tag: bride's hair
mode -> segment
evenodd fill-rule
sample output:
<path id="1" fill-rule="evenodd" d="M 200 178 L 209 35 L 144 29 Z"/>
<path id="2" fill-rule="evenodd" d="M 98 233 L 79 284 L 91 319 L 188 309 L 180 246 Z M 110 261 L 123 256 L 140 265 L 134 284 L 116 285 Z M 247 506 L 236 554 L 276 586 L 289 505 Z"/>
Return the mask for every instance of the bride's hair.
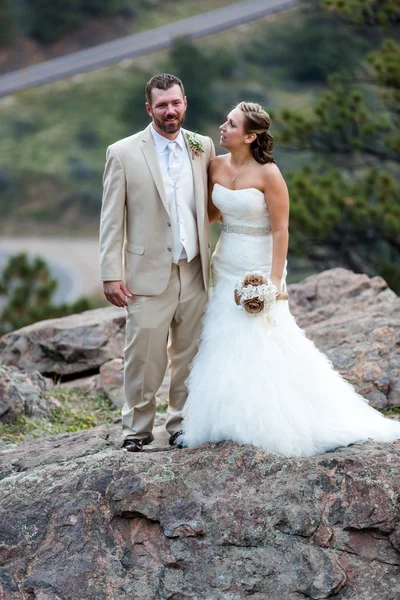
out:
<path id="1" fill-rule="evenodd" d="M 257 103 L 245 102 L 241 102 L 236 106 L 245 114 L 244 129 L 245 133 L 249 134 L 256 133 L 256 138 L 251 144 L 252 155 L 257 162 L 263 164 L 275 162 L 272 153 L 274 142 L 273 138 L 268 131 L 271 123 L 270 115 Z"/>

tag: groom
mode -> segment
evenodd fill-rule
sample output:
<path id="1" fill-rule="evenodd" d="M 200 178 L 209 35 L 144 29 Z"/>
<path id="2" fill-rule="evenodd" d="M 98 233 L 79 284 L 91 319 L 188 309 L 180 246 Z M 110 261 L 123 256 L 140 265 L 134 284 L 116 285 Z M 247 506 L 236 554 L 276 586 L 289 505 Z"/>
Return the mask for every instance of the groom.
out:
<path id="1" fill-rule="evenodd" d="M 155 395 L 163 381 L 169 354 L 171 379 L 166 427 L 170 435 L 169 444 L 179 447 L 183 407 L 187 396 L 185 381 L 189 373 L 188 366 L 196 353 L 202 317 L 207 297 L 209 274 L 209 227 L 207 213 L 207 168 L 215 153 L 211 139 L 182 129 L 187 106 L 182 80 L 170 74 L 160 74 L 153 77 L 146 85 L 146 109 L 152 121 L 145 130 L 112 144 L 108 149 L 103 181 L 103 197 L 100 232 L 101 277 L 106 298 L 116 306 L 125 307 L 127 312 L 124 380 L 126 401 L 122 409 L 123 447 L 132 452 L 139 452 L 154 440 L 152 433 L 156 409 Z"/>

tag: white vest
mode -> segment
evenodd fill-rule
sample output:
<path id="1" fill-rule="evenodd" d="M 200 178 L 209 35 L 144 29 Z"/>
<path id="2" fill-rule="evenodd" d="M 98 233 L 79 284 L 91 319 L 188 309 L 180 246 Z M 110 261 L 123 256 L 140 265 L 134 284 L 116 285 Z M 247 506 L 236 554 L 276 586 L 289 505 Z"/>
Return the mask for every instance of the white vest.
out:
<path id="1" fill-rule="evenodd" d="M 195 195 L 194 190 L 193 174 L 191 164 L 191 160 L 185 146 L 182 152 L 183 160 L 183 166 L 175 185 L 173 183 L 168 173 L 165 169 L 161 169 L 163 179 L 164 187 L 168 201 L 170 212 L 173 241 L 172 250 L 172 262 L 176 264 L 181 258 L 186 258 L 189 262 L 198 255 L 200 251 L 198 238 Z"/>

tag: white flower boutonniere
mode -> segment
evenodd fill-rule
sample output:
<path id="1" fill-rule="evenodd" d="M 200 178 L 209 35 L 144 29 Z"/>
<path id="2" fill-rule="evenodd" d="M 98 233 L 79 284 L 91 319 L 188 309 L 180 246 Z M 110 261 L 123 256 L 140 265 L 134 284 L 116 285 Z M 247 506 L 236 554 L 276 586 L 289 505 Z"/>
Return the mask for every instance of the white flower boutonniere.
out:
<path id="1" fill-rule="evenodd" d="M 194 161 L 194 157 L 205 151 L 205 148 L 203 143 L 199 137 L 196 132 L 192 134 L 188 132 L 186 132 L 186 137 L 189 145 L 192 151 L 192 158 Z"/>

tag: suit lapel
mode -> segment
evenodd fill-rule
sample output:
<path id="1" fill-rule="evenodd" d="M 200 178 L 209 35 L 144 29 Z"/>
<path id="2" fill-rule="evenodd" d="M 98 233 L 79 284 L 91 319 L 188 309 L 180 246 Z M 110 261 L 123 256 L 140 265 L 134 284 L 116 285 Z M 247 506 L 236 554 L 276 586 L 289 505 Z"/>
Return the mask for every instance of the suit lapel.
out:
<path id="1" fill-rule="evenodd" d="M 202 173 L 202 165 L 200 156 L 193 153 L 186 136 L 186 131 L 182 129 L 183 134 L 189 157 L 193 175 L 194 189 L 196 208 L 198 228 L 199 235 L 203 235 L 203 224 L 205 207 L 204 202 L 204 195 Z"/>
<path id="2" fill-rule="evenodd" d="M 143 131 L 142 144 L 142 150 L 152 176 L 165 209 L 170 217 L 170 211 L 164 188 L 162 176 L 159 165 L 159 162 L 155 145 L 150 129 L 151 125 L 150 125 Z"/>

